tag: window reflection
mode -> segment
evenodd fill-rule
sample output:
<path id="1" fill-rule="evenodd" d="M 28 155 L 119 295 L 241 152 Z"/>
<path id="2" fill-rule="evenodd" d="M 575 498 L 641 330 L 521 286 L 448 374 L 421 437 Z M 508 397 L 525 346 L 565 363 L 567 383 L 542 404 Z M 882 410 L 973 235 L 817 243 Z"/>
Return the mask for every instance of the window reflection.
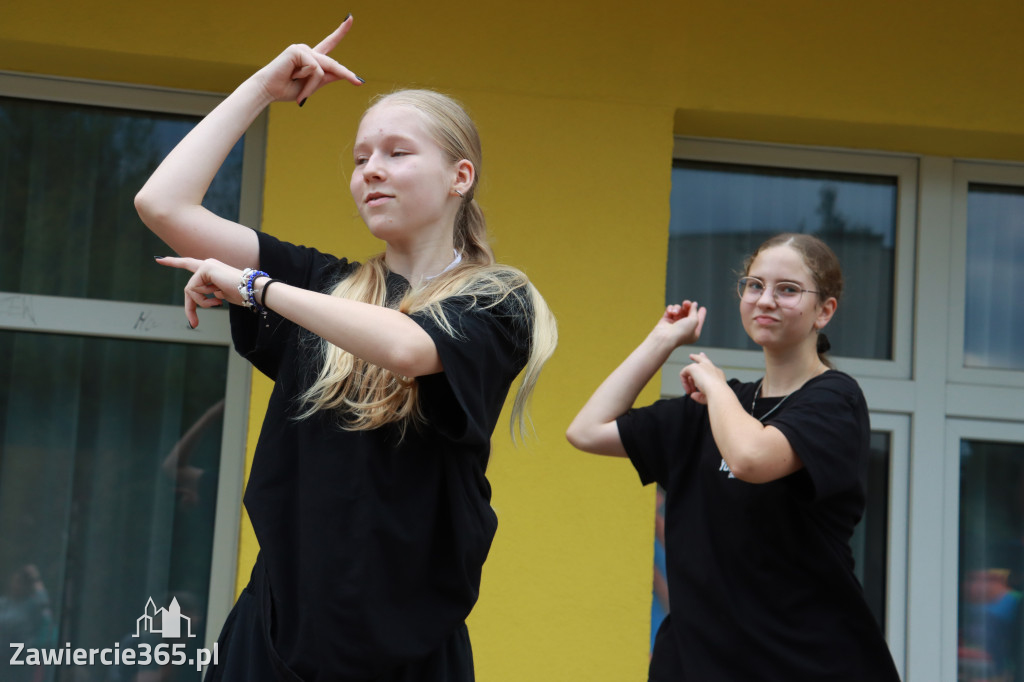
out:
<path id="1" fill-rule="evenodd" d="M 5 243 L 0 252 L 0 291 L 45 295 L 171 304 L 181 303 L 183 279 L 177 272 L 153 265 L 153 256 L 166 255 L 167 247 L 140 223 L 132 202 L 135 194 L 165 155 L 195 125 L 196 117 L 160 114 L 0 97 L 0 231 Z M 242 149 L 238 143 L 213 182 L 204 204 L 228 219 L 238 219 Z"/>
<path id="2" fill-rule="evenodd" d="M 891 463 L 891 434 L 887 432 L 871 432 L 869 460 L 864 480 L 866 503 L 862 519 L 854 529 L 850 542 L 855 563 L 854 572 L 864 589 L 866 601 L 881 627 L 885 629 L 888 566 L 889 516 L 889 483 Z"/>
<path id="3" fill-rule="evenodd" d="M 964 365 L 970 367 L 1023 370 L 1024 366 L 1024 344 L 1019 343 L 1024 334 L 1024 296 L 1017 295 L 1024 287 L 1024 188 L 973 184 L 969 184 L 967 228 Z"/>
<path id="4" fill-rule="evenodd" d="M 202 647 L 209 584 L 228 349 L 221 347 L 0 331 L 0 577 L 0 648 L 26 638 L 49 648 L 69 641 L 74 648 L 130 647 L 128 638 L 150 597 L 162 608 L 175 598 L 190 618 L 194 634 L 187 644 Z M 0 680 L 13 680 L 28 669 L 30 680 L 73 680 L 84 671 L 71 665 L 48 669 L 7 668 L 7 657 L 0 659 Z M 174 679 L 200 679 L 185 666 Z M 129 680 L 142 671 L 136 668 L 121 679 Z M 91 675 L 105 671 L 98 663 Z"/>
<path id="5" fill-rule="evenodd" d="M 183 643 L 188 652 L 204 641 L 220 461 L 228 351 L 227 347 L 75 336 L 0 330 L 0 650 L 17 641 L 35 647 L 128 648 L 141 644 L 132 634 L 150 599 L 161 609 L 175 603 L 196 636 Z M 181 305 L 182 273 L 154 265 L 153 256 L 166 254 L 166 247 L 140 224 L 132 199 L 161 159 L 198 122 L 198 117 L 0 97 L 0 291 L 61 297 L 70 314 L 78 298 Z M 11 666 L 0 656 L 0 680 L 123 682 L 156 679 L 200 679 L 195 667 L 179 666 L 173 672 L 159 666 Z M 242 142 L 238 143 L 215 179 L 203 203 L 220 215 L 237 219 L 240 201 Z"/>
<path id="6" fill-rule="evenodd" d="M 1022 589 L 1024 585 L 1024 445 L 964 439 L 961 443 L 960 490 L 958 636 L 958 665 L 960 682 L 1018 682 L 1024 679 L 1024 649 L 1022 639 Z"/>
<path id="7" fill-rule="evenodd" d="M 673 167 L 669 245 L 666 292 L 667 303 L 693 298 L 707 304 L 710 311 L 702 334 L 701 345 L 756 350 L 735 314 L 722 314 L 737 305 L 734 283 L 744 258 L 769 236 L 785 231 L 813 233 L 826 241 L 839 257 L 847 285 L 840 312 L 827 328 L 835 355 L 876 359 L 892 359 L 897 182 L 895 177 L 805 171 L 677 160 Z"/>

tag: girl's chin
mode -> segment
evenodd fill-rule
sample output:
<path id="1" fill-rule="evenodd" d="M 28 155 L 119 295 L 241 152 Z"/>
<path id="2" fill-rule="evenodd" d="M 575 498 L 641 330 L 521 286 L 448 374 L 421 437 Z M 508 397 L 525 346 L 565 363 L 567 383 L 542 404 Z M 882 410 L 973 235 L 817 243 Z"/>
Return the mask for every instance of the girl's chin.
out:
<path id="1" fill-rule="evenodd" d="M 774 335 L 764 329 L 756 326 L 755 328 L 747 329 L 747 335 L 754 343 L 760 346 L 764 346 L 767 343 L 771 343 L 774 339 Z"/>
<path id="2" fill-rule="evenodd" d="M 758 346 L 765 350 L 775 350 L 786 346 L 786 343 L 782 342 L 777 335 L 762 329 L 763 330 L 753 330 L 753 333 L 748 333 L 749 338 Z"/>
<path id="3" fill-rule="evenodd" d="M 366 223 L 368 230 L 373 237 L 385 241 L 390 241 L 398 239 L 402 236 L 403 230 L 390 221 L 378 220 L 372 219 Z"/>

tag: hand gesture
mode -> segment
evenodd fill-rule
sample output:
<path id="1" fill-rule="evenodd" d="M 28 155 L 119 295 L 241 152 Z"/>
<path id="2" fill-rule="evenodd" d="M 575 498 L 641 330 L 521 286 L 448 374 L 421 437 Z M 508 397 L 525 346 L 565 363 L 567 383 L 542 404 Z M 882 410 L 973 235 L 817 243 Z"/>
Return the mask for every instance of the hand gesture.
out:
<path id="1" fill-rule="evenodd" d="M 364 82 L 350 70 L 328 56 L 350 30 L 353 20 L 351 13 L 335 31 L 313 48 L 303 44 L 295 44 L 288 47 L 276 58 L 255 75 L 271 101 L 286 101 L 293 100 L 301 104 L 322 86 L 338 80 L 346 80 L 358 86 Z"/>
<path id="2" fill-rule="evenodd" d="M 661 335 L 668 339 L 673 348 L 683 345 L 695 343 L 699 338 L 707 312 L 706 308 L 698 306 L 696 301 L 685 300 L 680 304 L 668 305 L 663 315 L 655 326 L 654 333 Z"/>
<path id="3" fill-rule="evenodd" d="M 703 353 L 690 354 L 691 364 L 684 367 L 680 374 L 680 378 L 685 392 L 694 400 L 705 406 L 708 402 L 708 391 L 713 383 L 726 384 L 725 374 Z"/>
<path id="4" fill-rule="evenodd" d="M 221 306 L 224 301 L 238 305 L 244 303 L 237 287 L 241 281 L 242 271 L 214 259 L 199 260 L 194 258 L 172 257 L 157 258 L 158 263 L 165 266 L 188 270 L 193 273 L 185 287 L 185 313 L 189 324 L 194 330 L 198 325 L 197 307 L 207 308 Z"/>

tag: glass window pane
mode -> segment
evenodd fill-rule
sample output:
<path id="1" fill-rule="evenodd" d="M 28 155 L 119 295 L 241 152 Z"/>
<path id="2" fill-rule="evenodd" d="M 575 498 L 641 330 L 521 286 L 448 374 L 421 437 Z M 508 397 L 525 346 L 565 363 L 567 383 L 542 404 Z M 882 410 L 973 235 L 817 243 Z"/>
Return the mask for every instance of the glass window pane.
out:
<path id="1" fill-rule="evenodd" d="M 133 197 L 159 162 L 199 119 L 192 117 L 0 97 L 0 243 L 0 291 L 45 295 L 172 304 L 181 303 L 184 280 L 180 273 L 153 264 L 153 256 L 166 255 L 167 247 L 143 226 L 133 207 Z M 205 204 L 224 218 L 237 219 L 240 193 L 242 145 L 238 143 L 212 185 Z"/>
<path id="2" fill-rule="evenodd" d="M 37 647 L 68 643 L 74 648 L 128 647 L 149 597 L 161 609 L 177 598 L 197 637 L 185 640 L 187 648 L 203 647 L 220 453 L 224 391 L 229 349 L 223 347 L 0 331 L 0 572 L 4 593 L 0 600 L 0 650 L 10 651 L 9 642 L 30 639 Z M 37 679 L 78 680 L 88 669 L 89 679 L 108 680 L 113 671 L 98 665 L 93 669 L 63 666 Z M 26 588 L 25 573 L 35 569 L 48 595 L 46 609 L 35 589 Z M 0 657 L 0 679 L 11 680 L 25 669 L 5 669 L 10 656 Z M 186 665 L 174 671 L 175 679 L 199 679 Z"/>
<path id="3" fill-rule="evenodd" d="M 1021 592 L 1024 580 L 1024 444 L 965 440 L 961 442 L 960 477 L 958 636 L 958 679 L 962 682 L 1010 682 L 1024 679 L 1024 650 L 1021 625 Z"/>
<path id="4" fill-rule="evenodd" d="M 855 563 L 854 570 L 864 589 L 866 600 L 881 627 L 885 628 L 888 565 L 889 515 L 889 478 L 891 457 L 890 434 L 886 432 L 872 432 L 869 460 L 865 479 L 866 505 L 862 519 L 855 529 L 850 541 Z"/>
<path id="5" fill-rule="evenodd" d="M 1018 294 L 1024 287 L 1024 188 L 987 185 L 971 183 L 968 191 L 964 363 L 968 367 L 1024 370 L 1024 344 L 1019 342 L 1024 335 L 1024 297 Z"/>
<path id="6" fill-rule="evenodd" d="M 834 354 L 842 356 L 878 359 L 892 359 L 897 181 L 896 177 L 804 171 L 676 160 L 673 168 L 666 301 L 673 304 L 685 299 L 698 300 L 710 308 L 700 344 L 737 349 L 757 349 L 744 332 L 736 311 L 735 281 L 741 273 L 744 258 L 768 237 L 783 231 L 812 233 L 822 238 L 836 252 L 844 269 L 845 289 L 839 312 L 827 328 Z"/>

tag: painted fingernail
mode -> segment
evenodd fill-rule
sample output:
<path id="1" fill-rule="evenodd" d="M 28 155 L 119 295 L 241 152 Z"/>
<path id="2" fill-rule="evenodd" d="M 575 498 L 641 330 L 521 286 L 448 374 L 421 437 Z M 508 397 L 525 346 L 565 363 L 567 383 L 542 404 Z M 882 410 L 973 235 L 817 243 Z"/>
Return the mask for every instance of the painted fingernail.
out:
<path id="1" fill-rule="evenodd" d="M 308 98 L 303 98 L 298 104 L 298 105 L 300 108 L 304 105 Z"/>
<path id="2" fill-rule="evenodd" d="M 358 76 L 355 76 L 357 80 L 361 83 L 365 83 L 365 80 Z"/>
<path id="3" fill-rule="evenodd" d="M 195 328 L 192 324 L 187 318 L 186 321 L 186 322 L 188 326 L 191 330 L 194 330 Z"/>
<path id="4" fill-rule="evenodd" d="M 343 21 L 343 23 L 351 18 L 352 18 L 352 14 L 350 13 L 348 13 Z"/>

